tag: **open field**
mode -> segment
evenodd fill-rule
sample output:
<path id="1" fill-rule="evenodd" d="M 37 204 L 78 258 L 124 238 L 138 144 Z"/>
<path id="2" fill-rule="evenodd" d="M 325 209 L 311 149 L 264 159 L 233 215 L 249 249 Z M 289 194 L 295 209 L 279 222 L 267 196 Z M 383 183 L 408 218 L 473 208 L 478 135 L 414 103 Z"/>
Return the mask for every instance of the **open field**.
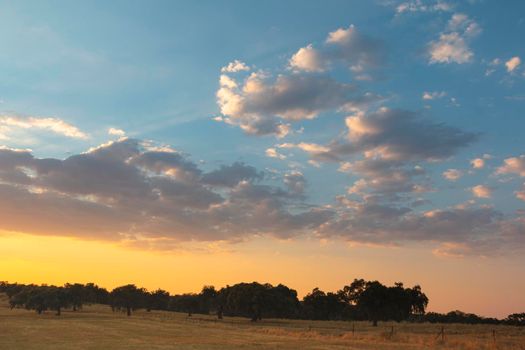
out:
<path id="1" fill-rule="evenodd" d="M 382 323 L 377 329 L 365 323 L 283 320 L 265 320 L 256 324 L 241 318 L 226 318 L 221 322 L 210 316 L 196 315 L 190 318 L 180 313 L 139 311 L 130 318 L 121 313 L 112 313 L 109 307 L 100 305 L 88 306 L 79 312 L 66 311 L 58 318 L 52 311 L 42 315 L 21 309 L 10 310 L 5 297 L 0 295 L 0 349 L 145 349 L 473 349 L 525 349 L 525 328 L 505 326 L 465 325 L 445 325 L 445 339 L 444 343 L 437 335 L 442 326 L 433 324 Z M 395 332 L 391 336 L 392 326 Z"/>

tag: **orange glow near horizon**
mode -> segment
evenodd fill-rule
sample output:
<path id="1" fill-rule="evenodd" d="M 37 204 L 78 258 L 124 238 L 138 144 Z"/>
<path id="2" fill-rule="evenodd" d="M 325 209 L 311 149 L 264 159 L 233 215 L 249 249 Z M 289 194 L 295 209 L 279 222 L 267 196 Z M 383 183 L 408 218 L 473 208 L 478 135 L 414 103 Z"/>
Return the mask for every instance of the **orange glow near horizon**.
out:
<path id="1" fill-rule="evenodd" d="M 12 282 L 62 285 L 67 282 L 94 283 L 109 289 L 122 284 L 132 283 L 151 289 L 162 288 L 174 293 L 198 292 L 204 285 L 214 285 L 219 288 L 228 284 L 256 281 L 275 284 L 282 283 L 297 290 L 300 298 L 316 287 L 326 291 L 336 291 L 356 278 L 375 279 L 389 285 L 402 280 L 408 287 L 419 283 L 430 300 L 429 311 L 446 312 L 457 309 L 486 316 L 504 317 L 512 312 L 521 312 L 525 307 L 525 302 L 518 291 L 524 289 L 525 282 L 517 278 L 522 268 L 518 262 L 509 264 L 508 260 L 469 258 L 444 259 L 433 256 L 422 247 L 390 248 L 351 247 L 347 245 L 305 240 L 283 241 L 272 239 L 259 239 L 249 242 L 234 244 L 225 244 L 226 249 L 173 252 L 144 251 L 122 247 L 115 243 L 79 240 L 61 237 L 36 236 L 12 233 L 0 237 L 0 279 Z"/>

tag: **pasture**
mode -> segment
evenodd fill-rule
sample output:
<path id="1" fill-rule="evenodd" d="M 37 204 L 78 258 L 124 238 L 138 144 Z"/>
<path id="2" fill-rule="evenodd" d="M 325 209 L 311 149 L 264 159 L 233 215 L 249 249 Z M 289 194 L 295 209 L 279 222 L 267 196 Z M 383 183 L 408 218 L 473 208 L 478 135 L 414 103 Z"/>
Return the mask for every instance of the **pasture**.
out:
<path id="1" fill-rule="evenodd" d="M 0 299 L 0 349 L 5 350 L 17 349 L 52 350 L 69 349 L 259 349 L 466 349 L 500 349 L 504 350 L 525 349 L 525 331 L 523 327 L 479 325 L 444 325 L 444 341 L 439 333 L 442 325 L 381 322 L 377 328 L 365 322 L 304 321 L 296 320 L 265 320 L 255 323 L 243 318 L 226 318 L 220 322 L 212 316 L 196 315 L 189 317 L 183 313 L 138 311 L 128 318 L 124 313 L 113 313 L 109 307 L 101 305 L 86 306 L 80 311 L 74 312 L 66 309 L 59 318 L 51 311 L 38 316 L 35 312 L 19 309 L 10 310 L 6 297 L 2 295 Z"/>

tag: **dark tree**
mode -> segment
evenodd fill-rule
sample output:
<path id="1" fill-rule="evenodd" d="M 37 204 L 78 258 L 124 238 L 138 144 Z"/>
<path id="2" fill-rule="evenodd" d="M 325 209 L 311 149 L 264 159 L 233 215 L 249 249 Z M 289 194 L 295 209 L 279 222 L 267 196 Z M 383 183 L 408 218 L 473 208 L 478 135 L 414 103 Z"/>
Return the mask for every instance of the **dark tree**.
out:
<path id="1" fill-rule="evenodd" d="M 81 309 L 86 298 L 85 287 L 84 285 L 77 283 L 72 284 L 66 283 L 64 287 L 71 307 L 72 307 L 73 311 L 77 311 L 77 309 Z"/>
<path id="2" fill-rule="evenodd" d="M 169 310 L 179 312 L 184 312 L 188 314 L 188 317 L 190 317 L 195 313 L 206 313 L 199 309 L 200 303 L 200 296 L 197 294 L 184 294 L 180 295 L 175 295 L 170 298 L 169 306 Z"/>
<path id="3" fill-rule="evenodd" d="M 205 314 L 209 314 L 213 310 L 217 308 L 217 299 L 218 293 L 214 286 L 204 286 L 201 291 L 199 295 L 199 311 Z"/>
<path id="4" fill-rule="evenodd" d="M 134 284 L 129 284 L 124 286 L 118 287 L 112 290 L 110 294 L 110 300 L 112 308 L 122 309 L 126 310 L 127 315 L 131 317 L 131 312 L 139 309 L 144 308 L 147 291 L 143 288 L 137 288 Z"/>
<path id="5" fill-rule="evenodd" d="M 147 309 L 148 311 L 153 310 L 168 310 L 170 300 L 170 296 L 169 292 L 166 291 L 161 289 L 158 289 L 154 291 L 147 294 Z"/>
<path id="6" fill-rule="evenodd" d="M 345 286 L 340 290 L 337 293 L 341 301 L 352 305 L 356 305 L 362 292 L 365 290 L 367 282 L 363 279 L 356 279 L 349 285 Z"/>
<path id="7" fill-rule="evenodd" d="M 389 298 L 388 288 L 377 281 L 367 282 L 366 288 L 361 294 L 359 298 L 357 303 L 358 307 L 365 311 L 368 316 L 368 319 L 373 322 L 373 326 L 377 326 L 378 321 L 386 318 L 386 311 L 388 306 Z"/>
<path id="8" fill-rule="evenodd" d="M 336 293 L 326 293 L 316 287 L 312 292 L 307 295 L 303 298 L 303 318 L 318 320 L 335 320 L 342 319 L 343 311 L 345 307 L 344 303 Z"/>
<path id="9" fill-rule="evenodd" d="M 68 307 L 70 305 L 69 296 L 65 288 L 61 287 L 47 287 L 41 291 L 45 296 L 45 302 L 48 308 L 56 311 L 56 315 L 59 316 L 61 315 L 61 310 Z"/>
<path id="10" fill-rule="evenodd" d="M 87 283 L 84 287 L 84 294 L 85 302 L 89 304 L 97 303 L 98 304 L 109 304 L 109 297 L 110 293 L 104 288 L 102 288 L 93 283 Z"/>
<path id="11" fill-rule="evenodd" d="M 270 284 L 262 284 L 255 282 L 251 283 L 241 283 L 223 288 L 219 291 L 217 299 L 217 307 L 221 312 L 219 316 L 223 314 L 230 316 L 237 316 L 248 317 L 254 322 L 260 320 L 264 317 L 273 318 L 295 317 L 298 313 L 299 304 L 296 291 L 289 288 L 283 285 L 279 285 L 275 287 Z"/>
<path id="12" fill-rule="evenodd" d="M 525 326 L 525 313 L 515 313 L 508 316 L 505 321 L 509 324 L 519 326 Z"/>

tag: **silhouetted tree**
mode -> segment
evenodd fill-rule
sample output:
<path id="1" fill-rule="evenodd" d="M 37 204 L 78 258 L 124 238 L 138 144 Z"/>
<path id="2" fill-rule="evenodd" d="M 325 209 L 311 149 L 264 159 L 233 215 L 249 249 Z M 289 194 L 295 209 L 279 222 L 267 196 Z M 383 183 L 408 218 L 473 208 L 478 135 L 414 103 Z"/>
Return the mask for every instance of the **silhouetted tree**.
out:
<path id="1" fill-rule="evenodd" d="M 104 288 L 102 288 L 93 283 L 87 283 L 84 287 L 84 301 L 89 304 L 93 303 L 104 304 L 109 304 L 109 297 L 110 293 Z"/>
<path id="2" fill-rule="evenodd" d="M 110 294 L 110 300 L 112 308 L 121 309 L 125 309 L 128 316 L 131 316 L 131 312 L 141 308 L 144 308 L 145 304 L 146 295 L 147 291 L 143 288 L 138 288 L 133 284 L 129 284 L 124 286 L 118 287 L 112 290 Z"/>
<path id="3" fill-rule="evenodd" d="M 345 303 L 341 299 L 336 293 L 326 293 L 318 288 L 314 288 L 311 293 L 305 296 L 302 303 L 303 307 L 303 318 L 319 320 L 333 320 L 342 319 L 343 311 L 345 307 Z"/>
<path id="4" fill-rule="evenodd" d="M 147 294 L 147 309 L 148 311 L 153 310 L 168 310 L 170 299 L 170 295 L 167 291 L 160 289 L 158 289 L 154 291 Z"/>
<path id="5" fill-rule="evenodd" d="M 219 291 L 217 299 L 217 307 L 226 315 L 247 317 L 254 321 L 260 320 L 264 317 L 295 317 L 298 313 L 299 304 L 296 291 L 289 288 L 283 285 L 279 285 L 275 287 L 270 284 L 262 284 L 255 282 L 251 283 L 241 283 L 231 286 L 227 286 Z"/>
<path id="6" fill-rule="evenodd" d="M 201 291 L 199 295 L 199 310 L 205 314 L 209 314 L 213 309 L 217 308 L 217 297 L 218 293 L 214 286 L 204 286 Z"/>
<path id="7" fill-rule="evenodd" d="M 377 281 L 368 282 L 364 291 L 361 293 L 357 303 L 358 307 L 364 310 L 367 315 L 369 320 L 373 322 L 373 326 L 377 326 L 378 321 L 386 318 L 386 312 L 388 305 L 388 288 Z"/>
<path id="8" fill-rule="evenodd" d="M 367 282 L 363 279 L 356 279 L 349 285 L 345 286 L 340 290 L 337 293 L 341 301 L 352 305 L 356 305 L 362 292 L 365 290 Z"/>
<path id="9" fill-rule="evenodd" d="M 525 313 L 513 313 L 515 314 L 510 314 L 505 320 L 505 322 L 511 325 L 520 326 L 525 326 Z"/>
<path id="10" fill-rule="evenodd" d="M 68 294 L 64 287 L 56 287 L 52 286 L 52 287 L 43 288 L 41 291 L 44 295 L 46 305 L 48 308 L 56 311 L 56 315 L 59 316 L 61 315 L 61 310 L 68 307 L 70 303 Z"/>
<path id="11" fill-rule="evenodd" d="M 77 283 L 72 284 L 66 283 L 64 287 L 69 301 L 70 306 L 73 308 L 73 311 L 77 311 L 77 309 L 81 309 L 86 299 L 86 293 L 84 285 Z"/>

